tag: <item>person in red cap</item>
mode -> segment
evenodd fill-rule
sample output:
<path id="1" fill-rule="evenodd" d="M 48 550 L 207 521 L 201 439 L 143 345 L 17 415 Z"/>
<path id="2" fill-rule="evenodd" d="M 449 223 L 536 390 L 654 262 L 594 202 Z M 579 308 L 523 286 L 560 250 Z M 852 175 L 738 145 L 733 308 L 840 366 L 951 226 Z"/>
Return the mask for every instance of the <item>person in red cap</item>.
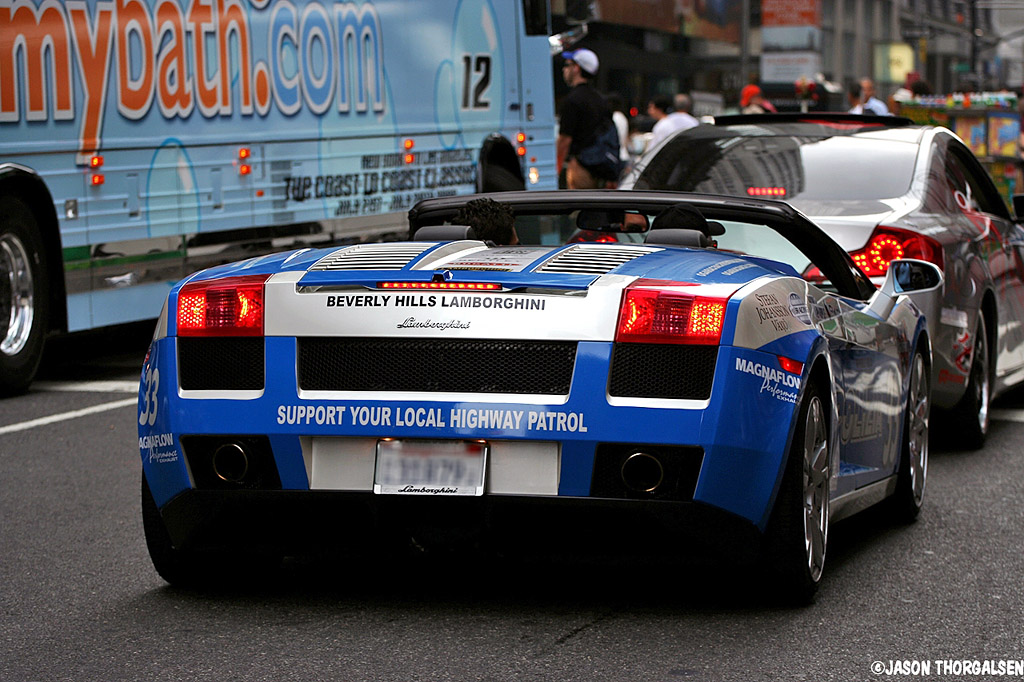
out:
<path id="1" fill-rule="evenodd" d="M 752 83 L 743 87 L 740 94 L 740 104 L 741 112 L 745 114 L 760 113 L 776 113 L 775 107 L 765 98 L 761 89 L 758 85 Z"/>

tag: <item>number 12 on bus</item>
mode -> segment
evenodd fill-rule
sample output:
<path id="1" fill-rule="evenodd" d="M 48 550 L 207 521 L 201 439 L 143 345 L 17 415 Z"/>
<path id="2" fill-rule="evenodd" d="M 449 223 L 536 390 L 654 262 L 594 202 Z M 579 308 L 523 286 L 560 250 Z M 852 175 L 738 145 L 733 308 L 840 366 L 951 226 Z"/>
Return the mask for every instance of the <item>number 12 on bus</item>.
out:
<path id="1" fill-rule="evenodd" d="M 0 394 L 24 390 L 35 375 L 46 336 L 155 317 L 171 283 L 202 267 L 307 243 L 371 239 L 404 229 L 407 208 L 422 198 L 479 191 L 556 187 L 552 69 L 549 53 L 550 12 L 545 0 L 354 0 L 0 0 Z"/>

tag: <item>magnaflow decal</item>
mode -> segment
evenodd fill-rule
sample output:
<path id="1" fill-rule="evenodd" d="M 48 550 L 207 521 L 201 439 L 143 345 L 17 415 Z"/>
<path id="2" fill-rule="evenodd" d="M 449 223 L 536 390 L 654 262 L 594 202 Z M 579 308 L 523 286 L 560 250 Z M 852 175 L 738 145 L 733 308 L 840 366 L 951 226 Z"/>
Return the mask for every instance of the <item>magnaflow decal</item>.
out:
<path id="1" fill-rule="evenodd" d="M 762 379 L 760 393 L 766 393 L 784 402 L 796 403 L 801 382 L 801 377 L 782 370 L 771 368 L 761 363 L 737 357 L 735 364 L 735 370 L 746 373 Z"/>

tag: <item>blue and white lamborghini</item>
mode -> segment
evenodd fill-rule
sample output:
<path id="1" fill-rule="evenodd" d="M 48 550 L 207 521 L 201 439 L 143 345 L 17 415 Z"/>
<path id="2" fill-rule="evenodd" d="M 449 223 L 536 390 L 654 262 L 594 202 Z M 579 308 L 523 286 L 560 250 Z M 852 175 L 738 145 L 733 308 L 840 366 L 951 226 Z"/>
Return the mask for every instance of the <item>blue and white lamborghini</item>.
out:
<path id="1" fill-rule="evenodd" d="M 169 295 L 143 368 L 138 416 L 144 528 L 154 567 L 169 583 L 199 583 L 227 567 L 318 547 L 343 547 L 457 528 L 480 540 L 528 543 L 553 533 L 559 546 L 652 536 L 665 545 L 756 555 L 779 584 L 798 598 L 810 598 L 822 576 L 830 522 L 885 499 L 900 516 L 913 519 L 921 507 L 927 469 L 930 347 L 924 316 L 942 283 L 939 269 L 921 261 L 896 261 L 878 290 L 839 245 L 790 206 L 778 202 L 662 192 L 507 192 L 490 197 L 511 207 L 521 245 L 500 247 L 474 238 L 474 227 L 450 224 L 469 196 L 427 200 L 410 210 L 411 241 L 297 250 L 204 270 L 177 284 Z"/>

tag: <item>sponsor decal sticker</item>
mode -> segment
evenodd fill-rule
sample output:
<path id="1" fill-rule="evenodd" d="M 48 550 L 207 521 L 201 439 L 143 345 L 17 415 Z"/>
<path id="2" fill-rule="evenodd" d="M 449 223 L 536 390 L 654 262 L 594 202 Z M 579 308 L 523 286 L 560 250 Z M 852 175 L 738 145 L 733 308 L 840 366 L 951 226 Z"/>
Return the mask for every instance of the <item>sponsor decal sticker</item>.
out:
<path id="1" fill-rule="evenodd" d="M 735 369 L 762 379 L 762 383 L 759 392 L 769 394 L 779 400 L 792 403 L 796 403 L 801 382 L 801 378 L 793 374 L 769 367 L 761 363 L 747 360 L 743 358 L 736 358 Z"/>
<path id="2" fill-rule="evenodd" d="M 468 408 L 434 408 L 379 405 L 293 405 L 279 404 L 276 410 L 277 425 L 365 426 L 468 429 L 543 432 L 587 433 L 584 412 L 565 412 L 534 409 Z"/>
<path id="3" fill-rule="evenodd" d="M 788 306 L 784 305 L 775 294 L 767 293 L 753 294 L 757 303 L 755 307 L 760 325 L 769 324 L 777 331 L 785 332 L 790 330 L 790 320 L 793 316 Z"/>
<path id="4" fill-rule="evenodd" d="M 961 385 L 966 384 L 966 377 L 946 369 L 940 369 L 938 377 L 938 383 L 953 383 Z"/>
<path id="5" fill-rule="evenodd" d="M 151 463 L 168 463 L 178 461 L 178 452 L 174 440 L 173 434 L 169 433 L 159 433 L 139 437 L 139 448 L 143 459 Z"/>
<path id="6" fill-rule="evenodd" d="M 971 361 L 973 354 L 972 334 L 965 330 L 954 339 L 952 354 L 955 366 L 960 372 L 967 373 L 970 371 Z"/>
<path id="7" fill-rule="evenodd" d="M 801 296 L 795 292 L 791 292 L 789 296 L 789 308 L 792 316 L 804 324 L 810 326 L 811 324 L 811 318 L 809 313 L 807 304 Z"/>
<path id="8" fill-rule="evenodd" d="M 464 295 L 412 294 L 406 295 L 376 294 L 339 294 L 325 296 L 325 306 L 329 308 L 359 308 L 364 307 L 417 308 L 421 307 L 438 308 L 459 308 L 517 310 L 545 310 L 546 299 L 489 294 L 475 296 Z"/>
<path id="9" fill-rule="evenodd" d="M 696 272 L 695 275 L 701 277 L 705 277 L 723 268 L 730 266 L 735 266 L 738 264 L 742 264 L 751 265 L 739 258 L 732 258 L 715 263 Z"/>

